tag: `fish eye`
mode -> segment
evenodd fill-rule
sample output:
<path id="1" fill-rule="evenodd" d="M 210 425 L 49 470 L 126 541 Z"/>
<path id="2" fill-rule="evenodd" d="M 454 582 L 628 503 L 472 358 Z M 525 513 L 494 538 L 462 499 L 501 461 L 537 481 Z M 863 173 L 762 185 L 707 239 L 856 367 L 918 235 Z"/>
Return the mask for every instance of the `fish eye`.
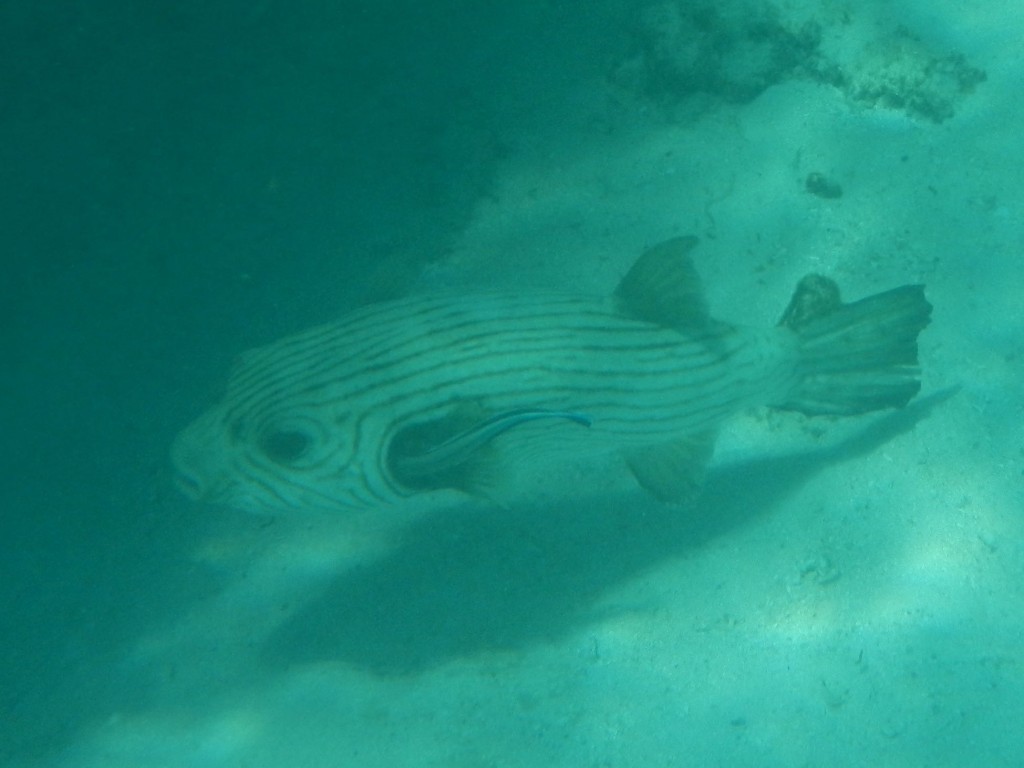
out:
<path id="1" fill-rule="evenodd" d="M 261 449 L 268 458 L 280 464 L 291 464 L 300 460 L 307 454 L 314 442 L 313 437 L 307 432 L 300 429 L 289 428 L 285 429 L 272 429 L 261 436 L 259 443 Z"/>

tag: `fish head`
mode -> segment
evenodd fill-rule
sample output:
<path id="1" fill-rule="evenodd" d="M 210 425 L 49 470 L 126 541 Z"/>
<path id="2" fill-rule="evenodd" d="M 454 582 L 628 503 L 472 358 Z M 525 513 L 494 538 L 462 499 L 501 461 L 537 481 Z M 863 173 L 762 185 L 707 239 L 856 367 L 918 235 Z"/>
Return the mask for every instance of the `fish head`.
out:
<path id="1" fill-rule="evenodd" d="M 329 383 L 312 383 L 305 373 L 264 366 L 260 355 L 248 353 L 232 374 L 224 398 L 188 426 L 173 441 L 171 453 L 177 487 L 192 499 L 258 513 L 273 513 L 297 511 L 338 512 L 365 510 L 401 497 L 400 489 L 382 474 L 386 471 L 380 453 L 387 442 L 387 421 L 375 419 L 373 409 L 355 408 L 344 392 Z"/>

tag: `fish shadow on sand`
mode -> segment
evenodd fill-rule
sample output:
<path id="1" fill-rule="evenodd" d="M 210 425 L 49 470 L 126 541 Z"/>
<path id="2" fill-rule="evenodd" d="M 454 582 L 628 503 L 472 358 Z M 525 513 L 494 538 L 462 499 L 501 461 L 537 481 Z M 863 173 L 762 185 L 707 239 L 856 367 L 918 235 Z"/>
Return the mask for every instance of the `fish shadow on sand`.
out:
<path id="1" fill-rule="evenodd" d="M 664 562 L 681 557 L 729 531 L 769 513 L 819 471 L 875 451 L 894 438 L 909 431 L 956 391 L 944 390 L 876 420 L 839 444 L 801 453 L 747 462 L 711 470 L 702 496 L 691 509 L 638 501 L 640 494 L 611 498 L 588 498 L 512 511 L 483 510 L 471 505 L 427 516 L 410 528 L 397 547 L 381 559 L 343 574 L 271 636 L 263 650 L 263 662 L 275 668 L 317 662 L 340 662 L 381 674 L 413 674 L 457 658 L 495 651 L 511 651 L 558 639 L 599 618 L 597 603 L 610 589 Z"/>

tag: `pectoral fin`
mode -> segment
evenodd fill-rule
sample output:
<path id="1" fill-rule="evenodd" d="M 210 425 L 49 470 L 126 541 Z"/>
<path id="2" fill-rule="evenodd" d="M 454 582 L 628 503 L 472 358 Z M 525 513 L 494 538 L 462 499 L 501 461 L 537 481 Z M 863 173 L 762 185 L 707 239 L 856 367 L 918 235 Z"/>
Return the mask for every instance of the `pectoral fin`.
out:
<path id="1" fill-rule="evenodd" d="M 466 410 L 454 417 L 411 427 L 396 436 L 389 452 L 389 468 L 397 480 L 408 487 L 426 489 L 449 487 L 476 493 L 490 485 L 489 479 L 495 471 L 495 453 L 491 448 L 493 441 L 510 430 L 524 424 L 546 419 L 560 419 L 588 427 L 592 423 L 588 416 L 578 412 L 537 409 L 518 409 L 498 414 L 466 424 Z"/>

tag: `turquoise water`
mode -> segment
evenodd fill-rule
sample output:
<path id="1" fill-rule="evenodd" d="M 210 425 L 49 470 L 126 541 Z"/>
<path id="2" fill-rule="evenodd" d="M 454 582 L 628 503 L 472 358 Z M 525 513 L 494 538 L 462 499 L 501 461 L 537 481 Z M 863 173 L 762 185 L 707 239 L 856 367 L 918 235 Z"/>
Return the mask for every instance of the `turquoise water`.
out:
<path id="1" fill-rule="evenodd" d="M 23 2 L 0 9 L 3 292 L 0 315 L 5 360 L 0 629 L 0 763 L 13 766 L 287 766 L 1017 765 L 1024 746 L 1018 729 L 1024 692 L 1021 495 L 1022 209 L 1019 7 L 878 3 L 845 10 L 826 4 L 543 3 L 476 10 L 455 3 L 301 4 L 268 0 L 147 10 L 110 2 L 53 9 Z M 606 295 L 645 246 L 687 232 L 702 237 L 697 259 L 716 317 L 769 327 L 802 274 L 832 274 L 852 299 L 907 282 L 924 282 L 936 312 L 922 339 L 923 396 L 905 410 L 849 420 L 808 420 L 759 410 L 738 415 L 723 432 L 704 493 L 693 509 L 666 508 L 644 497 L 615 463 L 552 468 L 505 511 L 465 500 L 383 516 L 379 526 L 353 536 L 341 520 L 260 518 L 193 502 L 175 490 L 167 451 L 176 434 L 218 395 L 235 355 L 368 302 L 429 290 L 525 286 Z"/>

